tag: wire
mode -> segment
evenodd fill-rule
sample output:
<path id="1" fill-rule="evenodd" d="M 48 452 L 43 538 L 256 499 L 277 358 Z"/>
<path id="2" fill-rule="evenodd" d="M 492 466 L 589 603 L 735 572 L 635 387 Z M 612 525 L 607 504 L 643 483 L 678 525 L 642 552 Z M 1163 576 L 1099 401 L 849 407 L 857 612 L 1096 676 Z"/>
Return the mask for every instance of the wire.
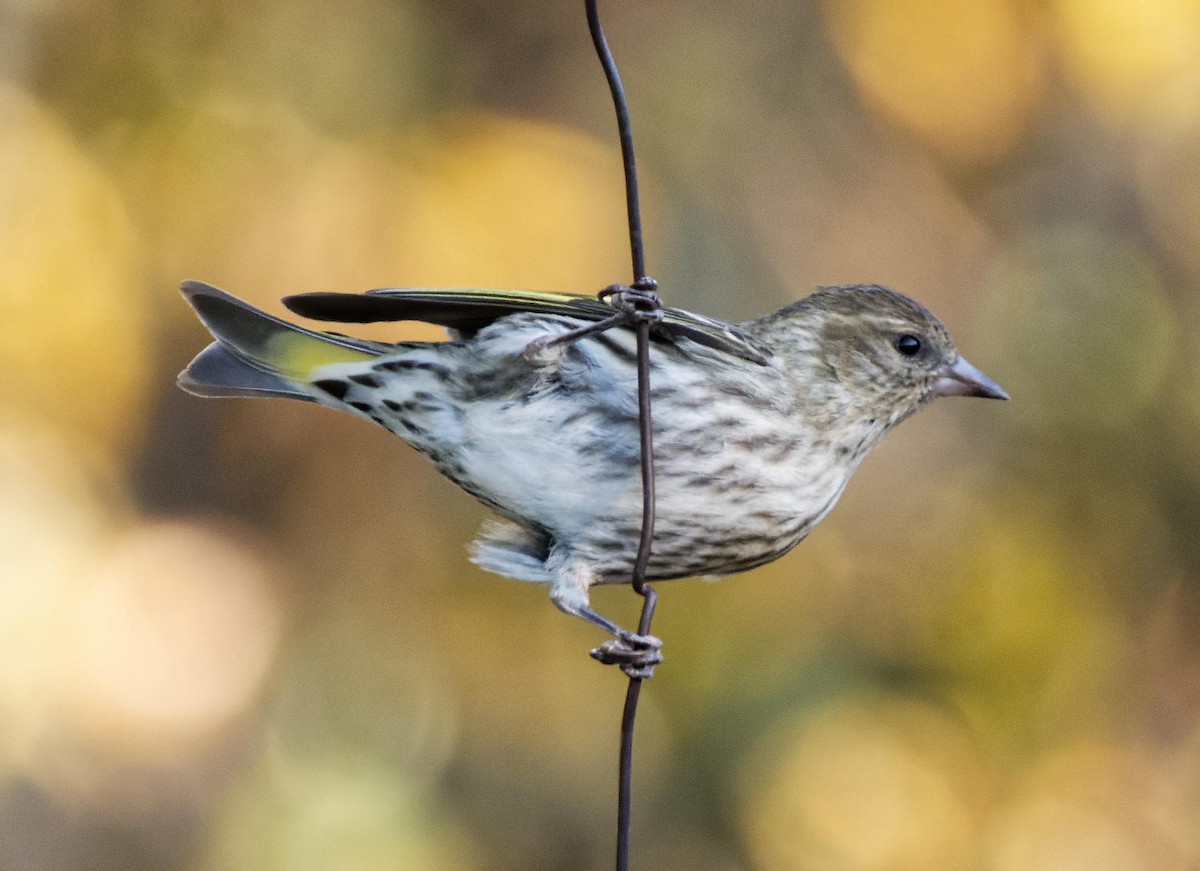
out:
<path id="1" fill-rule="evenodd" d="M 623 162 L 633 276 L 632 287 L 644 304 L 655 310 L 662 308 L 657 296 L 657 283 L 646 275 L 634 147 L 627 103 L 623 86 L 600 23 L 596 0 L 584 0 L 588 24 L 597 54 L 605 71 L 616 113 Z M 644 598 L 638 633 L 649 635 L 656 603 L 656 593 L 644 580 L 651 555 L 655 517 L 655 480 L 651 407 L 649 343 L 652 320 L 644 317 L 636 320 L 639 427 L 643 513 L 639 545 L 631 580 L 634 590 Z M 631 815 L 632 759 L 635 720 L 643 677 L 630 674 L 622 715 L 618 771 L 617 871 L 628 871 Z"/>

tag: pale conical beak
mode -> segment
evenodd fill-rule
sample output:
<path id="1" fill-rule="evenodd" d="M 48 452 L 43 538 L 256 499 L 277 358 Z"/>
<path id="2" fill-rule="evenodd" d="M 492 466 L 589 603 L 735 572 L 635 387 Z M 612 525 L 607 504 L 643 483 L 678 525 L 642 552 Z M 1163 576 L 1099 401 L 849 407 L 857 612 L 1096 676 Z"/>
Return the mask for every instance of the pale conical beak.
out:
<path id="1" fill-rule="evenodd" d="M 970 396 L 1006 400 L 1010 397 L 1001 387 L 960 356 L 952 365 L 946 368 L 934 387 L 935 396 Z"/>

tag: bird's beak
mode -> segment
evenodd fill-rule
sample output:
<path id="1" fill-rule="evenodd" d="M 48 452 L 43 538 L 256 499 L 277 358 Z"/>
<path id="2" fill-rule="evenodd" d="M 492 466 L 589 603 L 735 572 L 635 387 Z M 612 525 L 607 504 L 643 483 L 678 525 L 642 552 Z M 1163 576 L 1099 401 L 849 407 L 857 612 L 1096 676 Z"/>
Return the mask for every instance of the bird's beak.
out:
<path id="1" fill-rule="evenodd" d="M 946 368 L 934 386 L 934 394 L 940 396 L 970 396 L 1006 400 L 1010 397 L 1001 387 L 960 356 L 952 365 Z"/>

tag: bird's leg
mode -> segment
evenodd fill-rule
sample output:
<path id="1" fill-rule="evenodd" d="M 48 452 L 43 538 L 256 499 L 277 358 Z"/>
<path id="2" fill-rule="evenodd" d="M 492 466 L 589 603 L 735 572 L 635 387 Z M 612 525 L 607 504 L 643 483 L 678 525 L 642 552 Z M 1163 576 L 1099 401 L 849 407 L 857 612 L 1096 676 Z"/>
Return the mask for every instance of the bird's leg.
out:
<path id="1" fill-rule="evenodd" d="M 588 585 L 591 573 L 577 562 L 569 562 L 556 571 L 550 589 L 551 599 L 560 610 L 584 620 L 614 636 L 614 640 L 605 642 L 590 652 L 591 657 L 604 664 L 619 665 L 628 676 L 641 678 L 651 677 L 653 666 L 662 661 L 661 640 L 651 635 L 640 635 L 625 629 L 592 609 L 589 604 Z"/>
<path id="2" fill-rule="evenodd" d="M 580 617 L 604 629 L 616 637 L 612 640 L 606 641 L 590 651 L 590 656 L 602 664 L 617 665 L 630 677 L 645 678 L 652 676 L 654 666 L 662 661 L 661 640 L 653 635 L 641 635 L 622 628 L 588 607 L 574 613 Z"/>
<path id="3" fill-rule="evenodd" d="M 544 336 L 533 340 L 528 343 L 524 351 L 525 358 L 531 360 L 537 360 L 543 357 L 546 351 L 557 346 L 570 344 L 594 333 L 604 331 L 626 322 L 628 318 L 624 312 L 619 312 L 600 321 L 566 332 L 551 336 Z"/>
<path id="4" fill-rule="evenodd" d="M 594 579 L 591 568 L 561 552 L 552 555 L 546 564 L 557 563 L 557 571 L 552 571 L 551 598 L 561 610 L 584 619 L 616 637 L 589 652 L 592 657 L 603 664 L 619 665 L 629 677 L 641 679 L 652 676 L 654 666 L 662 661 L 661 640 L 651 635 L 642 635 L 626 630 L 594 611 L 589 604 L 588 589 Z M 614 284 L 599 292 L 599 299 L 613 306 L 616 313 L 601 320 L 555 336 L 536 339 L 527 345 L 523 355 L 531 361 L 544 359 L 549 349 L 573 343 L 587 336 L 623 325 L 655 324 L 663 319 L 662 304 L 656 293 L 657 281 L 642 275 L 630 286 Z M 645 387 L 643 366 L 648 366 L 644 341 L 647 333 L 639 333 L 639 385 Z M 649 432 L 649 410 L 647 405 L 639 412 L 644 429 Z M 653 492 L 650 480 L 647 498 L 652 506 Z M 647 451 L 647 437 L 644 433 L 642 450 Z M 648 404 L 648 388 L 642 399 Z"/>
<path id="5" fill-rule="evenodd" d="M 653 279 L 642 278 L 632 286 L 611 285 L 598 293 L 599 298 L 610 303 L 616 310 L 614 314 L 601 320 L 554 336 L 543 337 L 530 341 L 523 354 L 529 360 L 540 360 L 549 349 L 563 345 L 569 345 L 589 335 L 619 326 L 635 324 L 640 321 L 660 322 L 663 316 L 662 305 L 655 292 L 657 284 Z"/>

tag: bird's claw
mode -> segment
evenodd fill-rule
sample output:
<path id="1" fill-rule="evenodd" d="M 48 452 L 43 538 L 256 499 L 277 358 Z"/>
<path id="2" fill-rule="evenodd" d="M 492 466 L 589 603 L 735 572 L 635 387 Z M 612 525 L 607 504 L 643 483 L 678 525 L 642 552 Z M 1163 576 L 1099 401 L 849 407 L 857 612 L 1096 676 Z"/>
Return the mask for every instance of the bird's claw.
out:
<path id="1" fill-rule="evenodd" d="M 641 277 L 632 286 L 612 285 L 599 292 L 598 296 L 601 301 L 606 301 L 617 310 L 613 315 L 562 333 L 538 337 L 527 343 L 522 354 L 525 360 L 536 365 L 547 365 L 569 345 L 588 336 L 625 324 L 630 325 L 643 322 L 658 323 L 664 318 L 663 306 L 656 292 L 657 283 L 653 278 Z"/>
<path id="2" fill-rule="evenodd" d="M 631 286 L 617 284 L 611 285 L 599 292 L 598 296 L 603 301 L 607 301 L 623 313 L 628 324 L 645 321 L 659 323 L 664 317 L 663 306 L 656 292 L 658 284 L 653 278 L 641 277 Z"/>
<path id="3" fill-rule="evenodd" d="M 589 655 L 603 664 L 620 666 L 623 672 L 631 678 L 644 679 L 653 676 L 653 667 L 663 660 L 661 651 L 662 641 L 654 636 L 624 632 L 619 638 L 607 641 L 591 651 Z"/>

